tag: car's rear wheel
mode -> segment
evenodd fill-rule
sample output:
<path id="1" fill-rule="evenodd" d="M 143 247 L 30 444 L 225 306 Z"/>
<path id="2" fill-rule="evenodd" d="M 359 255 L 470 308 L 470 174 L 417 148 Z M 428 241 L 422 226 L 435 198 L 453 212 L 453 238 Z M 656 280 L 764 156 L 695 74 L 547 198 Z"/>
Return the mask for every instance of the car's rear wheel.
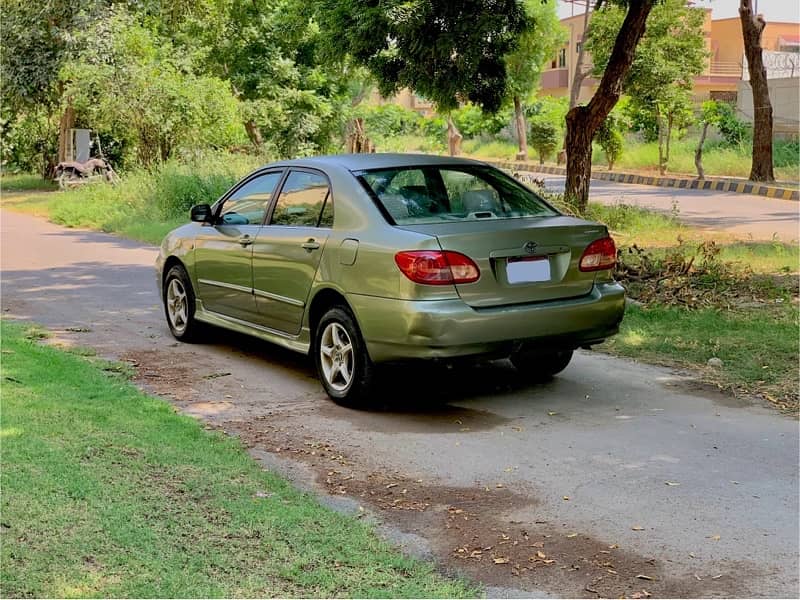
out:
<path id="1" fill-rule="evenodd" d="M 523 348 L 511 355 L 510 359 L 515 368 L 519 371 L 526 377 L 534 381 L 540 382 L 548 380 L 565 369 L 571 361 L 573 354 L 573 350 L 564 350 L 542 353 L 544 352 L 527 349 Z"/>
<path id="2" fill-rule="evenodd" d="M 364 406 L 369 403 L 375 372 L 375 368 L 367 353 L 366 347 L 355 319 L 349 310 L 341 306 L 334 306 L 325 313 L 316 328 L 315 340 L 313 350 L 318 374 L 325 391 L 335 402 L 348 406 Z"/>
<path id="3" fill-rule="evenodd" d="M 184 268 L 179 265 L 175 265 L 168 272 L 164 282 L 163 301 L 168 325 L 173 336 L 178 340 L 188 342 L 197 338 L 201 325 L 195 320 L 195 297 L 190 279 Z"/>

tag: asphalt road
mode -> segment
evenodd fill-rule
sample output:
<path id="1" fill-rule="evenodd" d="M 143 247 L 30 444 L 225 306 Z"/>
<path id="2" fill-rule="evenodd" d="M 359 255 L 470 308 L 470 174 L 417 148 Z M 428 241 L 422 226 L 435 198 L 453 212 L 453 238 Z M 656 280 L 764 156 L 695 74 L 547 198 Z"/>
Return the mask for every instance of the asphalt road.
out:
<path id="1" fill-rule="evenodd" d="M 798 424 L 771 410 L 704 389 L 670 370 L 582 351 L 564 373 L 548 385 L 528 385 L 504 361 L 472 369 L 421 369 L 410 365 L 384 374 L 380 411 L 349 411 L 328 402 L 307 359 L 254 340 L 216 330 L 203 344 L 180 345 L 169 336 L 156 293 L 153 264 L 157 249 L 98 233 L 63 229 L 34 218 L 4 211 L 0 222 L 3 317 L 38 322 L 54 330 L 61 342 L 94 347 L 103 355 L 127 360 L 137 368 L 139 384 L 169 399 L 180 409 L 241 438 L 257 459 L 319 494 L 327 503 L 375 518 L 387 535 L 408 550 L 487 583 L 491 596 L 631 597 L 635 593 L 679 597 L 798 597 Z"/>
<path id="2" fill-rule="evenodd" d="M 645 207 L 669 214 L 676 212 L 679 219 L 691 225 L 714 231 L 724 231 L 746 239 L 765 240 L 776 238 L 785 242 L 797 241 L 800 237 L 800 202 L 770 198 L 755 195 L 627 184 L 597 180 L 591 180 L 590 187 L 591 200 L 608 204 L 623 203 Z M 565 180 L 564 176 L 537 175 L 545 178 L 545 187 L 556 192 L 563 192 Z"/>

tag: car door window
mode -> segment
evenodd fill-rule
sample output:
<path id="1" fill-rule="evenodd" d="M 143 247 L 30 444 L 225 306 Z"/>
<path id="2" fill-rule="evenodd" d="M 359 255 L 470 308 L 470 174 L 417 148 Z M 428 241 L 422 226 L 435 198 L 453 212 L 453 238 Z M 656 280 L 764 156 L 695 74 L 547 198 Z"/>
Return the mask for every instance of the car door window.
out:
<path id="1" fill-rule="evenodd" d="M 330 192 L 330 187 L 326 177 L 318 173 L 299 171 L 292 171 L 287 177 L 277 201 L 269 225 L 305 227 L 331 227 L 333 223 L 333 204 Z"/>
<path id="2" fill-rule="evenodd" d="M 229 225 L 260 225 L 264 220 L 270 201 L 283 172 L 278 171 L 268 173 L 255 177 L 236 190 L 224 203 L 220 215 L 221 224 Z"/>

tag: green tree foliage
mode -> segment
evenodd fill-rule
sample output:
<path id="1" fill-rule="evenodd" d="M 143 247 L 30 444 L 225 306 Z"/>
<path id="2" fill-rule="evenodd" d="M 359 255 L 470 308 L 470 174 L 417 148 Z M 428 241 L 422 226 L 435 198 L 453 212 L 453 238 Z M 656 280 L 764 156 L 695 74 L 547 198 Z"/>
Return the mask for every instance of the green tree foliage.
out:
<path id="1" fill-rule="evenodd" d="M 530 140 L 531 144 L 538 153 L 540 164 L 544 163 L 545 159 L 549 157 L 555 150 L 558 146 L 560 139 L 558 128 L 551 122 L 545 118 L 539 117 L 535 117 L 530 120 Z"/>
<path id="2" fill-rule="evenodd" d="M 520 36 L 517 48 L 506 56 L 506 61 L 508 80 L 508 96 L 514 107 L 515 128 L 518 140 L 518 158 L 523 159 L 527 157 L 525 105 L 527 99 L 537 86 L 544 65 L 567 39 L 567 32 L 558 19 L 556 2 L 543 2 L 539 0 L 525 0 L 524 4 L 529 26 Z"/>
<path id="3" fill-rule="evenodd" d="M 704 10 L 687 6 L 685 0 L 663 0 L 653 8 L 647 20 L 647 28 L 637 48 L 632 66 L 623 83 L 623 89 L 631 98 L 631 109 L 643 114 L 642 123 L 655 122 L 657 126 L 660 154 L 660 167 L 663 173 L 669 159 L 669 144 L 674 128 L 684 127 L 691 117 L 690 92 L 694 77 L 703 71 L 708 56 L 703 35 Z M 603 76 L 612 48 L 625 16 L 625 10 L 612 4 L 606 4 L 594 14 L 590 24 L 587 46 L 594 60 L 594 76 Z"/>
<path id="4" fill-rule="evenodd" d="M 196 19 L 186 28 L 188 39 L 202 39 L 208 48 L 206 63 L 211 72 L 230 81 L 233 92 L 242 101 L 243 117 L 251 140 L 257 145 L 263 144 L 280 156 L 304 155 L 332 149 L 333 139 L 341 133 L 354 92 L 350 82 L 357 74 L 340 64 L 325 63 L 320 56 L 320 35 L 318 26 L 301 13 L 302 3 L 298 0 L 219 0 L 216 13 L 212 12 L 204 19 Z"/>
<path id="5" fill-rule="evenodd" d="M 310 0 L 309 9 L 319 23 L 324 36 L 327 56 L 336 62 L 349 58 L 368 69 L 375 78 L 381 94 L 388 97 L 404 87 L 411 88 L 433 101 L 441 112 L 448 112 L 458 107 L 460 101 L 468 100 L 490 112 L 497 112 L 505 98 L 507 90 L 506 55 L 515 49 L 519 34 L 526 29 L 528 22 L 523 4 L 515 0 L 463 0 L 456 2 L 444 2 L 437 0 L 387 0 L 381 3 L 370 0 Z"/>
<path id="6" fill-rule="evenodd" d="M 83 121 L 95 130 L 113 133 L 116 138 L 130 141 L 140 163 L 146 165 L 166 160 L 177 151 L 198 148 L 221 148 L 241 140 L 244 136 L 237 104 L 226 82 L 213 76 L 198 74 L 190 58 L 177 51 L 170 43 L 137 23 L 135 18 L 122 9 L 118 9 L 97 20 L 75 39 L 75 57 L 62 67 L 60 75 L 64 91 Z"/>
<path id="7" fill-rule="evenodd" d="M 595 139 L 605 153 L 609 171 L 613 170 L 613 166 L 622 154 L 624 143 L 624 138 L 621 130 L 623 125 L 617 115 L 613 111 L 607 117 L 595 134 Z"/>

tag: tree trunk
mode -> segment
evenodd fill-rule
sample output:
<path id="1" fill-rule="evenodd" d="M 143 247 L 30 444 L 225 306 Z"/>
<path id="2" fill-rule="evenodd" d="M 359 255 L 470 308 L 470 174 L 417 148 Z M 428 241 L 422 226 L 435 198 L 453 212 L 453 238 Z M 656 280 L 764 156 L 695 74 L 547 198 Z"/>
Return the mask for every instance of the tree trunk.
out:
<path id="1" fill-rule="evenodd" d="M 644 33 L 647 19 L 655 0 L 631 1 L 623 23 L 618 34 L 606 68 L 597 90 L 588 104 L 584 106 L 576 106 L 569 110 L 566 119 L 567 132 L 566 137 L 567 166 L 565 198 L 574 204 L 579 211 L 584 211 L 588 202 L 589 181 L 591 173 L 592 140 L 596 131 L 616 104 L 621 94 L 623 80 L 631 66 L 638 43 Z"/>
<path id="2" fill-rule="evenodd" d="M 670 158 L 670 153 L 671 137 L 674 121 L 674 115 L 671 111 L 667 116 L 666 146 L 665 158 L 665 162 L 664 166 L 666 172 Z"/>
<path id="3" fill-rule="evenodd" d="M 704 180 L 704 171 L 702 163 L 702 158 L 703 146 L 706 138 L 709 125 L 709 122 L 704 122 L 702 127 L 701 134 L 695 154 L 694 162 L 698 173 L 698 180 Z"/>
<path id="4" fill-rule="evenodd" d="M 773 114 L 767 82 L 767 74 L 763 62 L 761 42 L 761 36 L 766 24 L 762 16 L 753 14 L 752 0 L 740 0 L 739 13 L 742 26 L 744 45 L 753 97 L 754 114 L 753 119 L 753 140 L 751 173 L 749 179 L 753 181 L 774 182 L 772 137 L 773 135 Z"/>
<path id="5" fill-rule="evenodd" d="M 263 139 L 259 128 L 257 124 L 251 119 L 244 123 L 245 129 L 248 136 L 252 144 L 259 150 L 263 143 Z"/>
<path id="6" fill-rule="evenodd" d="M 518 139 L 518 152 L 516 156 L 516 160 L 527 160 L 528 156 L 527 133 L 527 124 L 519 95 L 514 95 L 513 99 L 515 115 L 515 123 Z"/>
<path id="7" fill-rule="evenodd" d="M 582 83 L 587 74 L 583 69 L 583 63 L 585 54 L 584 50 L 587 34 L 590 12 L 590 0 L 586 0 L 586 10 L 584 14 L 583 29 L 580 48 L 578 54 L 570 92 L 569 109 L 574 108 L 577 104 Z"/>
<path id="8" fill-rule="evenodd" d="M 461 144 L 463 137 L 453 121 L 451 116 L 448 114 L 447 121 L 448 147 L 450 156 L 459 156 L 461 152 Z"/>
<path id="9" fill-rule="evenodd" d="M 657 132 L 658 136 L 658 160 L 659 174 L 664 176 L 666 169 L 666 161 L 664 155 L 664 137 L 665 139 L 664 130 L 665 128 L 664 119 L 660 109 L 656 107 Z"/>
<path id="10" fill-rule="evenodd" d="M 69 141 L 70 131 L 75 125 L 75 111 L 69 99 L 68 103 L 63 112 L 60 118 L 59 125 L 58 150 L 57 163 L 63 162 L 68 160 L 74 160 L 75 156 L 67 157 L 67 150 L 70 145 Z"/>

